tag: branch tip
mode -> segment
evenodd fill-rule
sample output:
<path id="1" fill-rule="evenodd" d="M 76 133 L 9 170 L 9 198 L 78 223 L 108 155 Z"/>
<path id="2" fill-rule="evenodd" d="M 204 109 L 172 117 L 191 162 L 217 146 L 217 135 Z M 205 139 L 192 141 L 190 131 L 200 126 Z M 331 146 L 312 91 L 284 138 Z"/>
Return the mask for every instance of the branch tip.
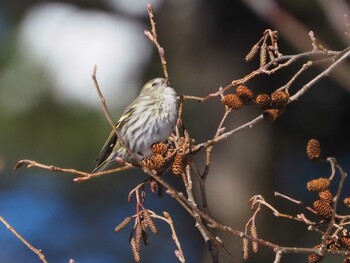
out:
<path id="1" fill-rule="evenodd" d="M 148 2 L 147 7 L 148 13 L 153 13 L 153 9 L 151 4 L 149 3 Z"/>
<path id="2" fill-rule="evenodd" d="M 21 167 L 21 165 L 22 167 L 25 162 L 21 160 L 19 161 L 15 164 L 15 165 L 13 169 L 15 170 Z"/>
<path id="3" fill-rule="evenodd" d="M 96 79 L 97 65 L 94 65 L 92 74 L 92 78 L 95 79 Z"/>

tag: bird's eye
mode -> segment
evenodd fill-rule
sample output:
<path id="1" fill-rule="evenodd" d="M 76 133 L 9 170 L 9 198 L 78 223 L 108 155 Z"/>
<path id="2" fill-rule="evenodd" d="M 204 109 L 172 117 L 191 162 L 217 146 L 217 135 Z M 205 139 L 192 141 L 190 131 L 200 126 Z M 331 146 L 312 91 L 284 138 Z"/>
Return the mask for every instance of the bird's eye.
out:
<path id="1" fill-rule="evenodd" d="M 155 87 L 157 84 L 155 81 L 152 85 L 152 87 Z"/>

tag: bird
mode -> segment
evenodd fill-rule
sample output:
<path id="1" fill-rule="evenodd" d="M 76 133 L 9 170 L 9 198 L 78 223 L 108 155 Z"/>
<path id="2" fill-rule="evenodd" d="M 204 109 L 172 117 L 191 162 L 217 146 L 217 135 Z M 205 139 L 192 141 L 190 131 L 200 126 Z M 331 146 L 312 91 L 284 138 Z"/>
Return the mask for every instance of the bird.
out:
<path id="1" fill-rule="evenodd" d="M 139 162 L 152 154 L 152 145 L 166 140 L 172 133 L 176 124 L 178 116 L 178 97 L 176 91 L 170 87 L 167 80 L 163 78 L 155 78 L 150 80 L 144 85 L 139 94 L 129 105 L 125 110 L 115 126 L 118 132 L 118 135 L 112 130 L 108 138 L 102 148 L 98 157 L 95 162 L 95 167 L 91 173 L 101 172 L 114 163 L 120 158 L 125 161 L 134 161 Z M 122 140 L 117 137 L 120 135 Z"/>

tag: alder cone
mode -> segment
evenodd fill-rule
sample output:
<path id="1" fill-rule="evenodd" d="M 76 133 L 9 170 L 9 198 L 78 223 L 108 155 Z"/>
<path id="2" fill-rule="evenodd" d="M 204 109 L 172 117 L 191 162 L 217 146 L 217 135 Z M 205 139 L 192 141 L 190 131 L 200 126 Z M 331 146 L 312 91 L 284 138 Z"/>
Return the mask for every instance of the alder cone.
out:
<path id="1" fill-rule="evenodd" d="M 255 101 L 259 108 L 263 110 L 265 110 L 271 108 L 271 99 L 269 95 L 267 94 L 260 94 L 256 97 Z"/>
<path id="2" fill-rule="evenodd" d="M 246 86 L 242 85 L 241 85 L 237 87 L 236 92 L 238 96 L 242 99 L 245 104 L 249 104 L 253 99 L 254 95 L 252 91 Z"/>
<path id="3" fill-rule="evenodd" d="M 236 110 L 242 107 L 244 103 L 242 99 L 236 94 L 230 94 L 226 95 L 222 98 L 222 102 L 223 104 L 231 109 L 235 109 Z"/>
<path id="4" fill-rule="evenodd" d="M 164 143 L 157 143 L 152 145 L 152 150 L 153 154 L 157 154 L 164 155 L 167 153 L 168 148 L 166 144 Z"/>
<path id="5" fill-rule="evenodd" d="M 328 202 L 330 204 L 334 203 L 333 202 L 333 196 L 331 192 L 329 191 L 331 190 L 326 189 L 326 190 L 318 192 L 318 193 L 320 200 L 322 200 Z"/>
<path id="6" fill-rule="evenodd" d="M 308 143 L 307 144 L 306 151 L 307 155 L 310 160 L 316 160 L 320 159 L 321 155 L 321 147 L 319 141 L 315 139 L 310 139 Z"/>
<path id="7" fill-rule="evenodd" d="M 154 154 L 142 160 L 143 165 L 149 169 L 152 170 L 157 170 L 163 166 L 165 162 L 165 161 L 164 157 L 160 154 Z"/>
<path id="8" fill-rule="evenodd" d="M 283 108 L 288 104 L 289 100 L 289 94 L 285 91 L 281 90 L 277 90 L 271 94 L 271 104 L 273 108 Z"/>
<path id="9" fill-rule="evenodd" d="M 284 108 L 280 108 L 282 109 L 268 109 L 264 111 L 263 116 L 264 120 L 269 121 L 274 121 L 284 112 Z"/>
<path id="10" fill-rule="evenodd" d="M 350 237 L 348 236 L 341 236 L 340 238 L 339 236 L 338 242 L 340 246 L 348 250 L 350 250 Z"/>
<path id="11" fill-rule="evenodd" d="M 321 200 L 317 200 L 313 203 L 313 207 L 315 211 L 316 211 L 318 215 L 326 219 L 330 219 L 332 215 L 333 211 L 333 210 L 329 203 L 325 201 Z"/>
<path id="12" fill-rule="evenodd" d="M 316 192 L 324 191 L 328 189 L 330 185 L 330 180 L 327 178 L 321 178 L 323 177 L 316 179 L 312 180 L 307 183 L 307 189 L 310 191 L 318 191 Z"/>
<path id="13" fill-rule="evenodd" d="M 350 197 L 346 197 L 343 201 L 343 204 L 348 208 L 350 208 Z"/>
<path id="14" fill-rule="evenodd" d="M 325 257 L 317 254 L 310 254 L 308 257 L 308 262 L 311 263 L 317 263 L 321 261 L 321 260 Z M 313 247 L 315 249 L 320 249 L 321 247 L 321 245 L 320 244 Z"/>
<path id="15" fill-rule="evenodd" d="M 310 254 L 308 257 L 308 262 L 311 263 L 317 263 L 321 261 L 321 260 L 325 257 L 317 254 Z"/>
<path id="16" fill-rule="evenodd" d="M 185 155 L 181 154 L 178 153 L 175 157 L 172 166 L 172 171 L 174 175 L 180 175 L 186 171 L 184 171 L 185 167 Z"/>

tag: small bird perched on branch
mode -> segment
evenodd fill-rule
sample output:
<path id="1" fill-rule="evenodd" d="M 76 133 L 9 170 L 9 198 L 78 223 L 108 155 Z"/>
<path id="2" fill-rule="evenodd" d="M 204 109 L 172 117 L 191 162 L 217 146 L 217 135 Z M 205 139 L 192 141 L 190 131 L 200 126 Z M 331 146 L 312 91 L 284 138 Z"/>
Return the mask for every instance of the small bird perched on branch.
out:
<path id="1" fill-rule="evenodd" d="M 172 132 L 175 126 L 178 116 L 178 106 L 177 95 L 174 89 L 168 86 L 167 80 L 163 78 L 155 78 L 147 82 L 141 90 L 139 95 L 126 109 L 121 117 L 116 124 L 116 128 L 123 141 L 121 141 L 113 130 L 102 148 L 99 156 L 95 162 L 96 168 L 91 172 L 93 173 L 105 170 L 110 165 L 116 162 L 116 158 L 120 158 L 127 161 L 136 157 L 139 161 L 152 154 L 152 145 L 156 143 L 163 142 Z M 132 155 L 128 149 L 133 153 Z"/>

